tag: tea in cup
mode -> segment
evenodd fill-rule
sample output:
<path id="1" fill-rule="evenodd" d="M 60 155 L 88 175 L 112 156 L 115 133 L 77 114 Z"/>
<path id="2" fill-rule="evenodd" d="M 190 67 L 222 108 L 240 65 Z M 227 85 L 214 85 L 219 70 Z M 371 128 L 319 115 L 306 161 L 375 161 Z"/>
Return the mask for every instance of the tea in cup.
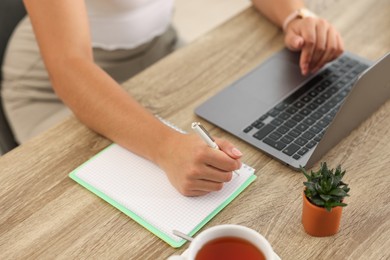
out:
<path id="1" fill-rule="evenodd" d="M 260 234 L 254 230 L 244 226 L 238 225 L 227 224 L 212 227 L 202 232 L 194 238 L 189 247 L 183 255 L 179 256 L 171 256 L 169 260 L 215 260 L 231 260 L 235 259 L 239 260 L 243 259 L 248 260 L 279 260 L 280 258 L 274 253 L 272 248 L 268 241 Z"/>

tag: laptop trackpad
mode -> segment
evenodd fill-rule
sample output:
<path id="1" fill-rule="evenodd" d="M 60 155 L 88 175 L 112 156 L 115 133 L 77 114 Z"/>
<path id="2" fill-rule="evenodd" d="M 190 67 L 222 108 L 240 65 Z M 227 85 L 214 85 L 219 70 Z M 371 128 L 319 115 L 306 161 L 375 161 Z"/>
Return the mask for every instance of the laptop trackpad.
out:
<path id="1" fill-rule="evenodd" d="M 282 55 L 276 56 L 257 68 L 245 77 L 238 81 L 235 85 L 240 91 L 245 93 L 266 105 L 268 107 L 272 106 L 294 91 L 303 81 L 305 77 L 301 75 L 298 60 L 294 61 L 289 57 Z"/>

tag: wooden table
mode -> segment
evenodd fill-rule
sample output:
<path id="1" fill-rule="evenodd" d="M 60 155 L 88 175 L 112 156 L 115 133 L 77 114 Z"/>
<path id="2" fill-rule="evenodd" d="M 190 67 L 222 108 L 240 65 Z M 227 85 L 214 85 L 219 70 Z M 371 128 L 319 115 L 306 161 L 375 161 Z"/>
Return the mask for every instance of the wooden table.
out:
<path id="1" fill-rule="evenodd" d="M 71 180 L 67 174 L 109 144 L 107 140 L 89 130 L 74 119 L 70 118 L 44 134 L 0 158 L 0 259 L 51 259 L 55 257 L 66 259 L 82 258 L 99 259 L 166 259 L 169 255 L 182 253 L 188 244 L 179 249 L 174 249 L 120 212 Z M 301 198 L 303 175 L 284 166 L 257 150 L 212 125 L 205 123 L 213 135 L 226 138 L 236 144 L 244 154 L 243 161 L 256 168 L 257 180 L 226 208 L 207 224 L 205 228 L 224 223 L 233 223 L 251 227 L 265 236 L 282 259 L 390 259 L 390 169 L 390 102 L 389 101 L 322 159 L 334 167 L 340 163 L 347 169 L 345 180 L 351 187 L 351 196 L 347 199 L 348 205 L 344 210 L 340 232 L 334 236 L 325 238 L 310 237 L 305 233 L 301 224 Z M 198 119 L 193 112 L 196 106 L 267 58 L 283 46 L 282 32 L 254 10 L 249 8 L 218 28 L 205 35 L 192 44 L 178 51 L 127 82 L 123 85 L 146 107 L 184 129 L 189 130 L 190 122 Z M 342 33 L 347 49 L 369 59 L 375 60 L 390 50 L 389 16 L 390 0 L 364 1 L 339 0 L 327 5 L 321 14 L 332 22 Z"/>

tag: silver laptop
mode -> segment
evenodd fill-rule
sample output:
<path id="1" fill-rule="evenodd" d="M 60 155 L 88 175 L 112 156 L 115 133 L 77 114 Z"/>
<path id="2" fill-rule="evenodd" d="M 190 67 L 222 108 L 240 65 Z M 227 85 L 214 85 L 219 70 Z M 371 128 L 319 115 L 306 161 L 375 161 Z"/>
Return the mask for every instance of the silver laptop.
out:
<path id="1" fill-rule="evenodd" d="M 299 170 L 300 166 L 309 168 L 321 159 L 320 158 L 390 98 L 390 53 L 374 63 L 350 53 L 346 52 L 336 60 L 328 64 L 316 74 L 305 77 L 301 75 L 299 67 L 299 54 L 283 49 L 258 66 L 253 70 L 196 108 L 195 113 L 206 120 L 227 131 L 254 146 L 285 164 Z"/>

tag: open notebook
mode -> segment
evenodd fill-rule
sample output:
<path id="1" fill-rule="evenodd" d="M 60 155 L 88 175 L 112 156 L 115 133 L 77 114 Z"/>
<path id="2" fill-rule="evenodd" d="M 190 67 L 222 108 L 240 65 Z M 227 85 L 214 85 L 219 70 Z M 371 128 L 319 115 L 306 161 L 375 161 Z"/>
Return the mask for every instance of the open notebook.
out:
<path id="1" fill-rule="evenodd" d="M 171 185 L 163 171 L 150 161 L 138 156 L 116 144 L 112 144 L 70 173 L 71 178 L 127 215 L 173 247 L 181 247 L 186 241 L 174 235 L 172 231 L 177 230 L 190 236 L 194 234 L 228 204 L 252 182 L 256 179 L 254 169 L 244 164 L 239 171 L 239 175 L 234 175 L 232 181 L 226 183 L 221 191 L 198 197 L 186 197 L 182 195 Z"/>

